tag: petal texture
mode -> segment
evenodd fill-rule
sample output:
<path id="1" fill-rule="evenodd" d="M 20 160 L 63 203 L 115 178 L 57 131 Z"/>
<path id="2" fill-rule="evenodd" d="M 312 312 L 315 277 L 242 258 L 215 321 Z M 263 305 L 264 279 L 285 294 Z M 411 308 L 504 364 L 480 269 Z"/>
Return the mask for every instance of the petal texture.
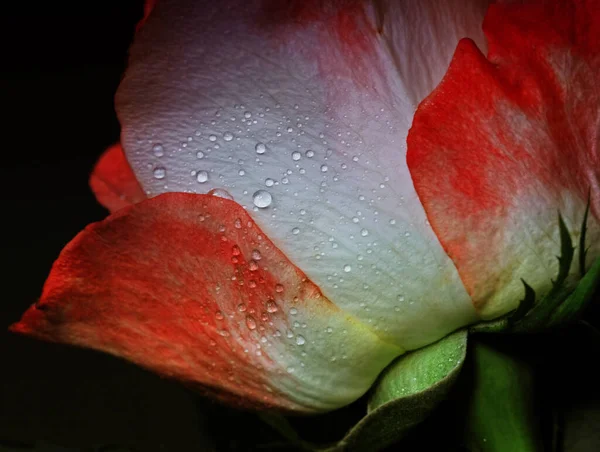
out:
<path id="1" fill-rule="evenodd" d="M 408 140 L 408 163 L 418 192 L 433 227 L 455 263 L 466 286 L 483 317 L 492 318 L 515 308 L 523 293 L 522 277 L 541 295 L 548 291 L 557 273 L 560 242 L 557 212 L 563 216 L 577 245 L 589 193 L 591 197 L 591 212 L 586 243 L 590 246 L 588 265 L 600 254 L 600 190 L 600 156 L 598 152 L 600 112 L 600 3 L 586 0 L 568 1 L 553 0 L 491 6 L 484 25 L 490 48 L 488 59 L 468 40 L 461 42 L 448 72 L 440 86 L 419 107 Z M 571 285 L 579 279 L 579 267 L 571 266 Z"/>
<path id="2" fill-rule="evenodd" d="M 370 387 L 377 375 L 401 350 L 380 341 L 375 334 L 341 311 L 321 294 L 318 288 L 274 246 L 240 206 L 231 201 L 213 196 L 174 193 L 160 196 L 118 211 L 102 222 L 90 225 L 66 246 L 53 267 L 40 300 L 27 311 L 20 322 L 11 327 L 14 331 L 49 340 L 93 348 L 126 358 L 161 374 L 205 390 L 227 401 L 250 407 L 264 406 L 297 411 L 325 411 L 347 404 L 361 395 Z"/>
<path id="3" fill-rule="evenodd" d="M 123 128 L 124 148 L 141 183 L 151 196 L 166 192 L 206 193 L 213 189 L 226 190 L 235 201 L 249 210 L 251 216 L 286 255 L 305 272 L 337 306 L 361 320 L 386 340 L 410 350 L 432 342 L 476 318 L 475 310 L 451 260 L 447 256 L 427 222 L 425 212 L 415 192 L 405 160 L 405 139 L 416 105 L 442 78 L 459 38 L 469 35 L 482 44 L 481 24 L 487 1 L 252 1 L 230 0 L 222 2 L 167 0 L 159 3 L 132 47 L 129 67 L 117 95 L 117 109 Z M 165 156 L 158 158 L 151 151 L 158 143 L 165 148 Z"/>
<path id="4" fill-rule="evenodd" d="M 95 167 L 90 178 L 89 184 L 99 203 L 112 212 L 146 199 L 146 195 L 137 180 L 132 170 L 127 161 L 121 145 L 117 143 L 106 150 L 100 158 Z"/>

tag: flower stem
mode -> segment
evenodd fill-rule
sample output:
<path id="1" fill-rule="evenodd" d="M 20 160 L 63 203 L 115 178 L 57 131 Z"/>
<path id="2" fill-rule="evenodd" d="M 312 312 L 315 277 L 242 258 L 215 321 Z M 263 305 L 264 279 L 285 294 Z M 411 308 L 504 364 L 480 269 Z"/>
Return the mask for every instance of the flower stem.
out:
<path id="1" fill-rule="evenodd" d="M 475 337 L 471 343 L 472 377 L 471 396 L 468 403 L 466 422 L 466 444 L 472 452 L 537 452 L 543 450 L 540 422 L 534 410 L 534 395 L 533 375 L 531 366 L 494 346 Z"/>

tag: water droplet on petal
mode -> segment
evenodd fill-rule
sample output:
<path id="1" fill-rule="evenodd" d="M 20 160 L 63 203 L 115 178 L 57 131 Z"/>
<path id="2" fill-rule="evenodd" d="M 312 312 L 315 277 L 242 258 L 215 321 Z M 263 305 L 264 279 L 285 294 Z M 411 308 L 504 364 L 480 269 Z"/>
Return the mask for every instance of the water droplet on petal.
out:
<path id="1" fill-rule="evenodd" d="M 210 136 L 209 134 L 209 139 L 211 142 L 215 142 L 217 139 L 216 135 L 212 134 Z"/>
<path id="2" fill-rule="evenodd" d="M 246 323 L 247 327 L 251 330 L 255 330 L 257 326 L 255 319 L 251 316 L 247 316 L 246 319 Z"/>
<path id="3" fill-rule="evenodd" d="M 292 160 L 297 161 L 301 159 L 301 153 L 297 151 L 293 151 L 291 155 L 292 156 Z"/>
<path id="4" fill-rule="evenodd" d="M 315 153 L 314 152 L 313 150 L 307 150 L 305 153 L 306 157 L 311 158 L 313 157 Z"/>
<path id="5" fill-rule="evenodd" d="M 274 301 L 268 301 L 266 305 L 267 309 L 267 312 L 272 313 L 274 313 L 278 311 L 278 308 Z"/>
<path id="6" fill-rule="evenodd" d="M 353 269 L 352 268 L 350 265 L 346 264 L 343 268 L 344 272 L 349 272 Z"/>
<path id="7" fill-rule="evenodd" d="M 320 167 L 321 172 L 327 172 L 328 170 L 328 166 L 324 164 Z"/>
<path id="8" fill-rule="evenodd" d="M 202 171 L 198 171 L 196 175 L 196 180 L 200 183 L 204 183 L 208 181 L 209 175 L 207 171 L 201 170 Z"/>
<path id="9" fill-rule="evenodd" d="M 264 154 L 266 151 L 266 146 L 264 143 L 260 142 L 256 144 L 255 149 L 256 153 L 259 154 Z"/>
<path id="10" fill-rule="evenodd" d="M 261 259 L 262 257 L 262 256 L 259 250 L 256 249 L 252 251 L 251 256 L 253 260 L 257 261 Z"/>
<path id="11" fill-rule="evenodd" d="M 163 167 L 157 167 L 153 170 L 153 174 L 154 178 L 160 180 L 160 179 L 164 179 L 166 175 L 166 169 Z"/>
<path id="12" fill-rule="evenodd" d="M 297 345 L 304 345 L 306 342 L 305 338 L 303 336 L 299 335 L 297 336 L 296 337 L 296 341 Z"/>
<path id="13" fill-rule="evenodd" d="M 158 157 L 162 157 L 164 154 L 164 149 L 162 145 L 158 144 L 155 144 L 152 149 L 155 156 Z"/>
<path id="14" fill-rule="evenodd" d="M 272 196 L 268 191 L 264 190 L 257 190 L 253 195 L 253 202 L 256 207 L 261 208 L 265 208 L 269 207 L 272 201 Z"/>
<path id="15" fill-rule="evenodd" d="M 298 227 L 294 227 L 292 230 L 292 234 L 296 235 L 300 233 L 300 229 Z"/>
<path id="16" fill-rule="evenodd" d="M 277 284 L 275 287 L 276 292 L 278 293 L 282 293 L 284 290 L 284 286 L 281 284 Z"/>
<path id="17" fill-rule="evenodd" d="M 205 154 L 203 153 L 205 152 L 199 151 L 196 153 L 196 157 L 199 159 L 200 159 L 204 158 Z"/>
<path id="18" fill-rule="evenodd" d="M 298 311 L 296 308 L 291 308 L 290 310 L 290 314 L 293 315 L 297 315 Z"/>
<path id="19" fill-rule="evenodd" d="M 223 139 L 228 142 L 233 140 L 234 137 L 232 133 L 230 132 L 225 132 L 223 135 Z"/>
<path id="20" fill-rule="evenodd" d="M 238 305 L 237 308 L 239 312 L 245 312 L 247 310 L 247 306 L 244 304 L 242 303 Z"/>
<path id="21" fill-rule="evenodd" d="M 362 229 L 361 232 L 361 236 L 365 237 L 369 235 L 369 231 L 366 229 Z"/>
<path id="22" fill-rule="evenodd" d="M 223 189 L 211 189 L 207 194 L 214 196 L 223 198 L 231 200 L 233 200 L 233 198 L 230 193 Z"/>

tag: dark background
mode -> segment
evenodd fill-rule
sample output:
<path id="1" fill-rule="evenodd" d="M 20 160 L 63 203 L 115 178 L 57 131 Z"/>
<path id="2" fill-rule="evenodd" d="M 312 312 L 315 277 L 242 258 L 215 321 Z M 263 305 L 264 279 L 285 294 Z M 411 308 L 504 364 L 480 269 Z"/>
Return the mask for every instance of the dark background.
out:
<path id="1" fill-rule="evenodd" d="M 0 148 L 0 221 L 2 260 L 0 275 L 0 444 L 14 445 L 42 441 L 78 448 L 115 443 L 143 450 L 187 451 L 202 450 L 197 410 L 188 393 L 178 386 L 114 358 L 97 353 L 32 340 L 6 333 L 6 329 L 39 295 L 51 265 L 64 245 L 87 224 L 104 218 L 107 213 L 95 200 L 88 186 L 88 177 L 97 158 L 107 146 L 118 140 L 119 130 L 113 107 L 113 97 L 126 63 L 127 49 L 142 11 L 142 0 L 82 2 L 80 7 L 54 1 L 37 4 L 22 2 L 20 7 L 3 5 L 0 15 L 0 102 L 2 113 Z"/>
<path id="2" fill-rule="evenodd" d="M 35 341 L 6 333 L 7 329 L 39 295 L 48 272 L 63 246 L 88 224 L 103 219 L 107 213 L 95 200 L 88 186 L 88 177 L 96 160 L 105 148 L 119 139 L 119 126 L 114 113 L 113 96 L 126 64 L 127 50 L 142 11 L 142 1 L 119 0 L 100 2 L 83 2 L 80 8 L 49 2 L 43 5 L 25 4 L 19 8 L 3 9 L 0 19 L 0 100 L 3 114 L 0 145 L 0 221 L 2 260 L 0 275 L 0 450 L 27 450 L 31 444 L 51 443 L 79 450 L 98 450 L 97 445 L 120 445 L 136 451 L 205 451 L 213 448 L 245 450 L 265 432 L 256 418 L 198 400 L 183 388 L 118 359 L 95 352 Z M 600 350 L 600 339 L 588 331 L 573 331 L 544 336 L 517 346 L 536 360 L 541 375 L 539 384 L 542 412 L 559 408 L 565 420 L 564 436 L 571 452 L 600 450 L 600 418 L 597 362 Z M 456 430 L 461 428 L 455 407 L 450 401 L 402 446 L 402 451 L 437 449 L 455 450 Z M 334 429 L 338 434 L 360 416 L 360 402 L 340 416 L 334 414 L 296 426 L 316 440 Z M 596 305 L 585 317 L 597 327 L 600 309 Z M 213 439 L 225 433 L 226 440 Z"/>

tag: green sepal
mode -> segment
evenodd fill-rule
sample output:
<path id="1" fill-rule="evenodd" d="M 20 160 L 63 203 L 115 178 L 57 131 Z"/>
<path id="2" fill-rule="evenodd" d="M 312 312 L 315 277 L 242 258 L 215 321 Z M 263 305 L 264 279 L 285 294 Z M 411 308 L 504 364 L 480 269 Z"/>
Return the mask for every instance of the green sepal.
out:
<path id="1" fill-rule="evenodd" d="M 522 279 L 525 294 L 517 309 L 499 318 L 489 322 L 482 322 L 472 327 L 471 332 L 493 332 L 516 333 L 536 332 L 568 322 L 576 318 L 578 313 L 582 311 L 589 300 L 598 284 L 600 276 L 597 266 L 598 259 L 592 266 L 574 289 L 567 283 L 575 252 L 570 233 L 560 213 L 558 217 L 561 242 L 561 255 L 557 257 L 559 264 L 559 271 L 556 279 L 552 281 L 552 288 L 548 294 L 538 301 L 534 289 Z M 585 242 L 589 209 L 589 199 L 588 201 L 582 225 L 579 243 L 579 261 L 580 271 L 585 269 L 586 263 L 586 246 Z"/>
<path id="2" fill-rule="evenodd" d="M 376 452 L 400 440 L 414 427 L 423 421 L 445 398 L 456 379 L 465 360 L 467 347 L 467 330 L 460 330 L 433 344 L 399 357 L 384 370 L 370 393 L 365 416 L 350 429 L 342 439 L 333 444 L 319 445 L 303 441 L 291 426 L 287 419 L 282 416 L 265 413 L 260 414 L 261 418 L 278 431 L 299 450 L 328 452 L 361 451 Z"/>
<path id="3" fill-rule="evenodd" d="M 580 274 L 583 278 L 586 272 L 586 258 L 588 249 L 585 243 L 587 232 L 587 221 L 589 213 L 591 200 L 591 191 L 588 194 L 588 201 L 587 203 L 582 226 L 581 231 L 579 243 L 579 266 Z"/>

